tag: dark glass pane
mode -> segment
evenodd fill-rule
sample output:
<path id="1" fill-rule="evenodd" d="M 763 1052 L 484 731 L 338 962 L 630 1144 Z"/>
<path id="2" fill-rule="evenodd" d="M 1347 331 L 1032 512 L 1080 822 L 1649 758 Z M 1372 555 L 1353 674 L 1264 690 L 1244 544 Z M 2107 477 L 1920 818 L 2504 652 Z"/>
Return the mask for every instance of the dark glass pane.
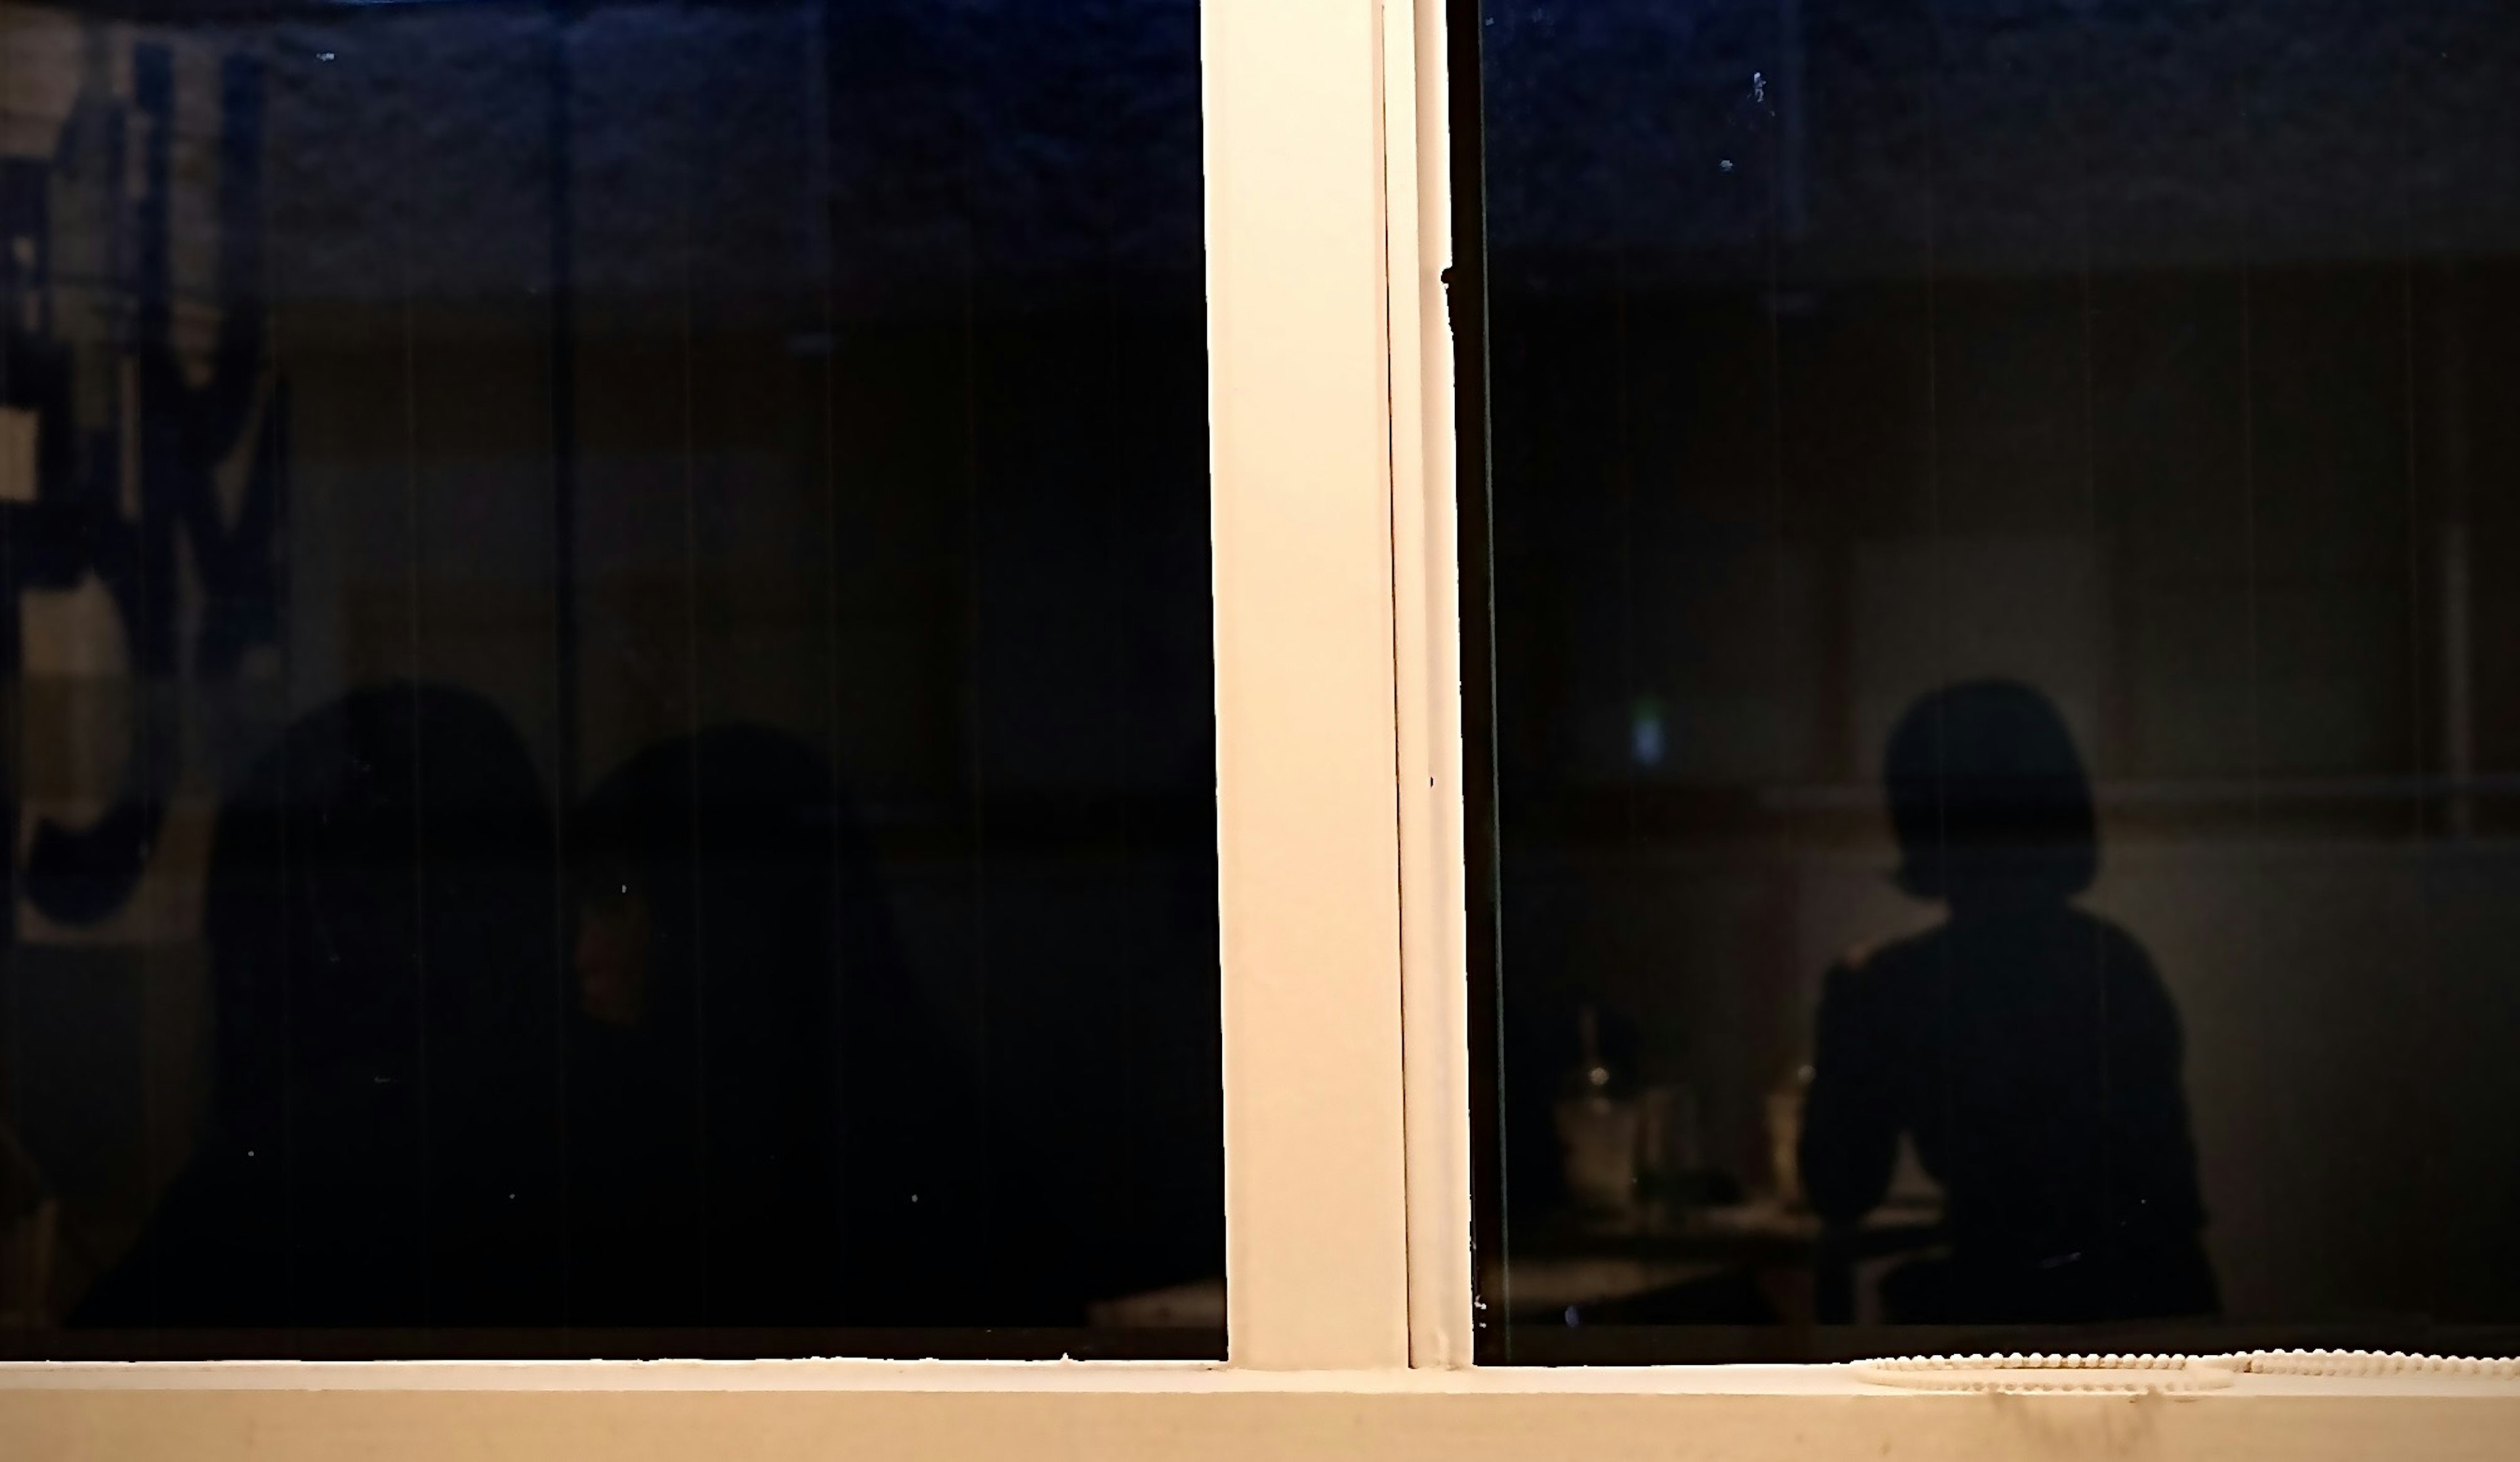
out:
<path id="1" fill-rule="evenodd" d="M 1456 10 L 1479 75 L 1457 120 L 1483 184 L 1486 468 L 1469 625 L 1496 711 L 1472 731 L 1495 773 L 1478 884 L 1497 1029 L 1481 1183 L 1485 1356 L 1513 1360 L 1809 1358 L 1960 1350 L 2198 1351 L 2316 1344 L 2508 1352 L 2520 1347 L 2520 683 L 2501 667 L 2520 619 L 2520 440 L 2505 403 L 2520 362 L 2520 16 L 2488 4 L 1934 0 L 1493 0 Z"/>
<path id="2" fill-rule="evenodd" d="M 1196 18 L 1193 1 L 202 4 L 21 6 L 1 17 L 0 666 L 12 846 L 0 907 L 0 1351 L 21 1355 L 1221 1354 L 1222 1209 Z"/>

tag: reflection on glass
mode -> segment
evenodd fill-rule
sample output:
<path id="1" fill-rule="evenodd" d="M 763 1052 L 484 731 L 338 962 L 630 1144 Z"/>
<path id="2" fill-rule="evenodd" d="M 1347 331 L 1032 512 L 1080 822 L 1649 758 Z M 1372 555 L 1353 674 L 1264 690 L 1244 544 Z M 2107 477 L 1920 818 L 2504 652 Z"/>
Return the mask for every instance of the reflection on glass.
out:
<path id="1" fill-rule="evenodd" d="M 0 7 L 0 1353 L 21 1356 L 1220 1353 L 1222 1224 L 1195 5 L 1180 0 L 1075 6 L 490 1 L 474 4 Z"/>
<path id="2" fill-rule="evenodd" d="M 471 693 L 411 685 L 366 687 L 300 720 L 250 765 L 218 814 L 202 900 L 214 1048 L 205 1134 L 128 1251 L 85 1292 L 74 1325 L 168 1327 L 514 1323 L 551 1306 L 556 1278 L 559 1112 L 534 1068 L 550 1066 L 558 1009 L 542 986 L 552 966 L 551 823 L 529 752 L 494 705 Z"/>
<path id="3" fill-rule="evenodd" d="M 2519 434 L 2498 406 L 2520 378 L 2520 177 L 2491 142 L 2514 122 L 2520 22 L 2479 7 L 1608 0 L 1581 6 L 1490 0 L 1457 7 L 1480 66 L 1474 181 L 1483 184 L 1486 513 L 1468 513 L 1472 652 L 1495 691 L 1470 749 L 1493 762 L 1493 858 L 1474 880 L 1494 933 L 1493 1140 L 1481 1146 L 1482 1354 L 1491 1360 L 1811 1359 L 1946 1350 L 2194 1350 L 2328 1345 L 2520 1353 L 2520 690 L 2495 650 L 2520 626 Z"/>

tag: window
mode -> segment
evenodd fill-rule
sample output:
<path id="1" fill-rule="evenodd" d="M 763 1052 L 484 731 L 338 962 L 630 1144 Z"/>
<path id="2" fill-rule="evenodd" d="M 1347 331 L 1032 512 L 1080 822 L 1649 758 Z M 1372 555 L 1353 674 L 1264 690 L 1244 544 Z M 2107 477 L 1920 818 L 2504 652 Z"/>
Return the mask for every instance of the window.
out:
<path id="1" fill-rule="evenodd" d="M 1478 132 L 1447 125 L 1448 89 L 1475 83 L 1476 26 L 1447 26 L 1439 7 L 1359 7 L 1342 0 L 1206 0 L 1199 12 L 1213 533 L 1218 917 L 1222 943 L 1229 1361 L 1052 1365 L 830 1360 L 724 1364 L 0 1366 L 0 1430 L 16 1455 L 435 1456 L 465 1451 L 632 1457 L 790 1453 L 832 1444 L 887 1455 L 1530 1457 L 1580 1446 L 1612 1454 L 2074 1456 L 2101 1447 L 2183 1455 L 2494 1456 L 2520 1414 L 2502 1382 L 2451 1376 L 2304 1380 L 2249 1375 L 2205 1397 L 1921 1396 L 1831 1367 L 1471 1368 L 1471 957 L 1482 936 L 1462 887 L 1481 823 L 1464 818 L 1463 718 L 1486 700 L 1482 657 L 1458 655 L 1459 587 L 1482 552 L 1481 518 L 1453 511 L 1452 479 L 1480 469 L 1484 437 L 1474 418 L 1454 430 L 1455 323 L 1474 371 L 1478 251 L 1454 252 L 1453 205 L 1477 212 Z"/>
<path id="2" fill-rule="evenodd" d="M 2520 734 L 2496 666 L 2513 553 L 2497 398 L 2511 387 L 2513 205 L 2497 155 L 2513 37 L 2503 17 L 2418 7 L 1737 3 L 1487 4 L 1476 7 L 1483 57 L 1489 467 L 1483 590 L 1494 718 L 1469 721 L 1495 771 L 1492 904 L 1501 1110 L 1484 1175 L 1494 1235 L 1481 1355 L 1504 1359 L 1816 1359 L 1950 1351 L 2206 1351 L 2322 1346 L 2509 1355 L 2520 1332 L 2520 1269 L 2504 1239 L 2514 1146 L 2510 784 Z"/>
<path id="3" fill-rule="evenodd" d="M 495 4 L 274 5 L 127 18 L 82 5 L 0 12 L 8 114 L 8 577 L 15 846 L 0 980 L 0 1129 L 8 1171 L 0 1347 L 36 1358 L 911 1354 L 1218 1356 L 1222 1311 L 1166 1303 L 1224 1270 L 1195 6 Z"/>

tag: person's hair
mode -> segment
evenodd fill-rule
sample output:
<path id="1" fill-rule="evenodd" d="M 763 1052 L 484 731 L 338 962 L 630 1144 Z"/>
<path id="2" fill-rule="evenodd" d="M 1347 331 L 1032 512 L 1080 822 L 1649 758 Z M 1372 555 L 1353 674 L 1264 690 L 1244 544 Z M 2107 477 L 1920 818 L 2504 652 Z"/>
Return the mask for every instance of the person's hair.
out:
<path id="1" fill-rule="evenodd" d="M 291 723 L 240 777 L 220 812 L 206 872 L 203 919 L 217 1011 L 214 1085 L 229 1117 L 276 1122 L 292 1086 L 298 1106 L 334 1100 L 328 1081 L 360 1094 L 380 1072 L 427 1050 L 431 1061 L 466 1078 L 431 1089 L 438 1104 L 500 1088 L 491 1054 L 538 1060 L 553 1037 L 531 1034 L 558 1006 L 551 897 L 553 831 L 538 773 L 522 740 L 495 705 L 472 691 L 427 683 L 393 682 L 359 687 Z"/>
<path id="2" fill-rule="evenodd" d="M 2090 781 L 2069 730 L 2048 697 L 2021 684 L 1988 679 L 1950 686 L 1925 694 L 1904 714 L 1890 735 L 1885 758 L 1885 778 L 1894 827 L 1903 852 L 1898 884 L 1920 899 L 1950 897 L 1956 875 L 1997 877 L 2012 887 L 2064 898 L 2088 888 L 2098 872 L 2095 820 Z"/>

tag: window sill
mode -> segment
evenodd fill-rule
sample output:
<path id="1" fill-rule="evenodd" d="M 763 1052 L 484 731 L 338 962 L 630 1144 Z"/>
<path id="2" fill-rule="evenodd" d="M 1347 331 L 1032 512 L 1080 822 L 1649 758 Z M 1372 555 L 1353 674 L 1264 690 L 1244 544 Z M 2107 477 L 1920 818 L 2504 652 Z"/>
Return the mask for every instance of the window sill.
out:
<path id="1" fill-rule="evenodd" d="M 2520 1427 L 2520 1384 L 2457 1378 L 2388 1380 L 2240 1376 L 2228 1390 L 2181 1396 L 1964 1395 L 1890 1390 L 1838 1367 L 1752 1366 L 1345 1372 L 1266 1372 L 1161 1363 L 793 1362 L 15 1365 L 0 1369 L 0 1450 L 19 1462 L 115 1456 L 257 1459 L 497 1457 L 644 1459 L 807 1455 L 986 1457 L 1422 1458 L 1465 1462 L 1556 1456 L 1759 1459 L 1910 1456 L 1968 1458 L 2481 1458 L 2505 1455 Z"/>

